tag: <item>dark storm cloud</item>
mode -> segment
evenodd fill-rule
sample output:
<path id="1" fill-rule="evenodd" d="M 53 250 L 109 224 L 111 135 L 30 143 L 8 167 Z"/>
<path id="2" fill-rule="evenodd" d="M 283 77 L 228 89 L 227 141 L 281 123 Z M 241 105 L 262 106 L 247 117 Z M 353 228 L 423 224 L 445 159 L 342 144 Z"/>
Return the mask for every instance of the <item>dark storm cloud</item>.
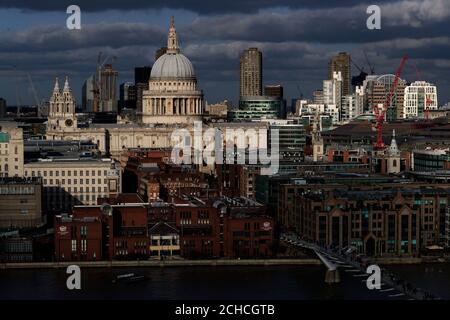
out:
<path id="1" fill-rule="evenodd" d="M 5 32 L 0 35 L 1 51 L 46 51 L 59 50 L 63 48 L 66 50 L 84 48 L 95 46 L 109 46 L 115 48 L 130 45 L 147 45 L 160 44 L 164 42 L 166 37 L 166 32 L 163 28 L 141 23 L 115 23 L 111 24 L 102 23 L 94 25 L 84 25 L 81 30 L 73 31 L 69 30 L 63 26 L 58 25 L 48 26 L 37 26 L 27 30 L 12 32 Z"/>
<path id="2" fill-rule="evenodd" d="M 417 1 L 401 2 L 382 6 L 382 30 L 373 31 L 366 28 L 366 6 L 359 5 L 351 8 L 346 8 L 311 10 L 292 10 L 286 13 L 263 12 L 252 14 L 229 14 L 218 17 L 200 17 L 194 20 L 192 27 L 192 34 L 199 38 L 211 38 L 217 40 L 270 41 L 278 42 L 291 41 L 311 41 L 325 43 L 358 43 L 413 36 L 419 38 L 431 35 L 450 35 L 450 0 L 435 0 L 433 6 L 428 5 L 429 1 L 421 2 Z"/>
<path id="3" fill-rule="evenodd" d="M 351 0 L 336 0 L 332 1 L 322 0 L 280 0 L 276 1 L 270 0 L 241 0 L 219 1 L 212 0 L 208 1 L 202 0 L 135 0 L 131 2 L 120 0 L 79 0 L 75 1 L 71 0 L 0 0 L 0 8 L 14 8 L 41 11 L 58 11 L 65 10 L 70 4 L 78 4 L 82 10 L 96 12 L 110 10 L 162 9 L 164 8 L 179 9 L 183 9 L 199 13 L 217 13 L 242 12 L 246 13 L 274 7 L 303 8 L 345 7 L 352 6 L 363 3 L 371 4 L 371 1 Z M 388 0 L 376 0 L 377 4 L 392 2 Z"/>
<path id="4" fill-rule="evenodd" d="M 142 8 L 156 8 L 187 9 L 201 14 L 191 23 L 177 28 L 183 52 L 193 62 L 199 81 L 210 102 L 226 98 L 231 99 L 236 98 L 240 52 L 249 47 L 258 47 L 263 53 L 264 76 L 265 82 L 287 84 L 287 96 L 297 95 L 297 84 L 308 97 L 313 90 L 320 87 L 327 76 L 327 62 L 332 55 L 340 51 L 348 51 L 359 65 L 369 71 L 363 52 L 365 50 L 377 73 L 394 73 L 403 55 L 408 54 L 419 67 L 424 78 L 440 86 L 440 92 L 446 99 L 450 98 L 450 85 L 448 79 L 450 65 L 450 0 L 374 1 L 382 6 L 382 30 L 370 31 L 366 28 L 366 6 L 363 1 L 220 1 L 132 1 L 73 1 L 0 1 L 0 8 L 11 7 L 30 10 L 65 10 L 67 4 L 77 3 L 86 11 L 103 11 L 109 9 L 128 10 Z M 131 80 L 134 66 L 152 64 L 155 48 L 165 45 L 168 25 L 157 26 L 149 20 L 148 23 L 128 22 L 85 24 L 80 31 L 68 31 L 64 25 L 50 26 L 42 25 L 23 30 L 0 34 L 0 76 L 7 77 L 11 74 L 10 65 L 16 65 L 19 69 L 28 71 L 35 77 L 42 80 L 52 78 L 56 75 L 68 74 L 79 81 L 73 87 L 81 87 L 81 81 L 94 72 L 97 53 L 101 51 L 108 55 L 117 57 L 114 67 L 119 71 L 119 81 Z M 414 80 L 414 72 L 408 65 L 403 75 L 409 80 Z M 272 7 L 277 6 L 289 6 L 290 10 L 257 10 Z M 352 66 L 354 75 L 359 72 Z M 214 12 L 214 16 L 204 14 Z"/>

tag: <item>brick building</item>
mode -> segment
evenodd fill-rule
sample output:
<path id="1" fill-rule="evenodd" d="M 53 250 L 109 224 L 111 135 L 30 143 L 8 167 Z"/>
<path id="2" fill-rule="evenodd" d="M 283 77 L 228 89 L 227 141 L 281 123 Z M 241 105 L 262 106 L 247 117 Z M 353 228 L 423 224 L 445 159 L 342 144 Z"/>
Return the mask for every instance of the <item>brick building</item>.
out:
<path id="1" fill-rule="evenodd" d="M 447 188 L 437 188 L 431 185 L 410 183 L 411 184 L 389 184 L 374 186 L 315 186 L 309 185 L 305 187 L 298 186 L 286 194 L 287 186 L 282 186 L 283 191 L 280 200 L 280 210 L 281 220 L 286 227 L 294 230 L 304 237 L 325 246 L 344 248 L 350 246 L 356 247 L 359 252 L 373 256 L 396 255 L 404 255 L 415 256 L 428 246 L 436 244 L 440 245 L 444 244 L 446 231 L 445 218 L 450 194 Z"/>

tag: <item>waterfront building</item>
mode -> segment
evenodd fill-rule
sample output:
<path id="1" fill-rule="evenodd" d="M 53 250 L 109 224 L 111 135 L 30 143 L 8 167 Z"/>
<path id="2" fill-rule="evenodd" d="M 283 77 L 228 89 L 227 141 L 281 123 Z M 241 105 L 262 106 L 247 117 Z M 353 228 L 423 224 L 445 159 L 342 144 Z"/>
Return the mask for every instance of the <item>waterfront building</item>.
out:
<path id="1" fill-rule="evenodd" d="M 203 93 L 198 87 L 197 80 L 193 66 L 189 59 L 181 53 L 175 28 L 173 17 L 172 18 L 168 39 L 167 52 L 163 55 L 154 63 L 151 71 L 148 91 L 144 91 L 143 96 L 143 102 L 142 123 L 147 124 L 191 124 L 195 121 L 201 121 L 204 107 Z"/>
<path id="2" fill-rule="evenodd" d="M 239 97 L 248 96 L 261 96 L 262 94 L 263 71 L 262 66 L 262 52 L 257 49 L 259 48 L 249 48 L 242 53 L 240 57 L 240 86 Z"/>
<path id="3" fill-rule="evenodd" d="M 149 258 L 149 247 L 147 209 L 142 200 L 136 194 L 122 194 L 110 199 L 105 198 L 100 200 L 101 205 L 75 206 L 71 215 L 65 214 L 55 216 L 55 238 L 56 260 L 61 261 L 88 261 L 118 259 L 136 259 Z"/>
<path id="4" fill-rule="evenodd" d="M 219 197 L 205 198 L 184 194 L 172 198 L 170 204 L 160 200 L 145 204 L 139 196 L 131 194 L 123 194 L 115 198 L 98 200 L 101 205 L 75 206 L 71 215 L 64 214 L 55 216 L 55 240 L 56 260 L 61 261 L 70 261 L 122 259 L 146 259 L 164 256 L 168 258 L 180 255 L 185 258 L 210 258 L 219 257 L 242 258 L 270 257 L 272 253 L 274 226 L 273 219 L 267 215 L 266 207 L 250 199 L 242 197 L 236 198 Z"/>
<path id="5" fill-rule="evenodd" d="M 172 258 L 176 256 L 180 256 L 180 239 L 179 230 L 165 222 L 158 222 L 149 229 L 150 244 L 149 248 L 151 257 L 159 259 L 166 258 Z"/>
<path id="6" fill-rule="evenodd" d="M 378 256 L 401 255 L 416 256 L 428 246 L 443 243 L 445 238 L 445 221 L 449 194 L 448 189 L 425 184 L 410 184 L 386 183 L 378 186 L 372 182 L 366 185 L 346 186 L 340 184 L 316 185 L 308 184 L 307 188 L 297 185 L 281 185 L 279 215 L 286 228 L 293 228 L 301 235 L 324 246 L 330 246 L 342 249 L 351 246 L 355 247 L 358 252 L 371 256 Z"/>
<path id="7" fill-rule="evenodd" d="M 415 81 L 408 86 L 404 89 L 404 93 L 403 118 L 425 118 L 426 110 L 437 110 L 438 106 L 437 94 L 437 90 L 436 86 L 424 81 Z"/>
<path id="8" fill-rule="evenodd" d="M 342 79 L 342 95 L 351 95 L 351 62 L 350 64 L 351 59 L 349 54 L 345 52 L 340 52 L 340 53 L 332 57 L 329 62 L 328 67 L 328 79 L 331 80 L 335 79 L 334 74 L 340 72 Z"/>

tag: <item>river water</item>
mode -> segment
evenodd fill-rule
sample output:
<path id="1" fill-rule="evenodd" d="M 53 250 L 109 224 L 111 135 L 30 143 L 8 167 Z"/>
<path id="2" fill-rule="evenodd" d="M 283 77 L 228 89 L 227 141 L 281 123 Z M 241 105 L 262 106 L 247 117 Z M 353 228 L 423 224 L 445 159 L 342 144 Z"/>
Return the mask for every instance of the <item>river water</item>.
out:
<path id="1" fill-rule="evenodd" d="M 66 286 L 67 275 L 65 269 L 13 270 L 0 270 L 0 299 L 110 299 L 201 300 L 207 299 L 272 300 L 345 299 L 405 299 L 405 297 L 389 297 L 396 292 L 382 292 L 375 290 L 368 290 L 363 279 L 351 273 L 341 272 L 341 283 L 330 285 L 325 283 L 325 266 L 263 266 L 249 267 L 237 266 L 235 267 L 205 267 L 131 268 L 109 269 L 87 268 L 82 269 L 82 290 L 68 290 Z M 436 265 L 389 266 L 388 269 L 410 282 L 443 298 L 450 299 L 450 265 Z M 145 281 L 133 283 L 112 283 L 113 275 L 133 272 L 149 277 Z"/>

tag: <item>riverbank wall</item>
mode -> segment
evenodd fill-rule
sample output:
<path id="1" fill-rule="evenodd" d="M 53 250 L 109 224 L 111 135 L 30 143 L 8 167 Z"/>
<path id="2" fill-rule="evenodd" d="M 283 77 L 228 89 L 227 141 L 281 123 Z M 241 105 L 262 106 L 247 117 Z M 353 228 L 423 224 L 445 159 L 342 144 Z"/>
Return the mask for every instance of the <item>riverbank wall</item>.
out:
<path id="1" fill-rule="evenodd" d="M 256 260 L 243 260 L 232 259 L 228 260 L 173 260 L 157 261 L 153 260 L 137 261 L 103 261 L 89 262 L 85 261 L 71 262 L 43 262 L 21 263 L 0 263 L 0 269 L 33 269 L 66 268 L 70 265 L 76 265 L 80 267 L 91 268 L 114 268 L 137 267 L 173 267 L 196 266 L 272 266 L 295 265 L 322 265 L 319 259 L 278 259 Z"/>

